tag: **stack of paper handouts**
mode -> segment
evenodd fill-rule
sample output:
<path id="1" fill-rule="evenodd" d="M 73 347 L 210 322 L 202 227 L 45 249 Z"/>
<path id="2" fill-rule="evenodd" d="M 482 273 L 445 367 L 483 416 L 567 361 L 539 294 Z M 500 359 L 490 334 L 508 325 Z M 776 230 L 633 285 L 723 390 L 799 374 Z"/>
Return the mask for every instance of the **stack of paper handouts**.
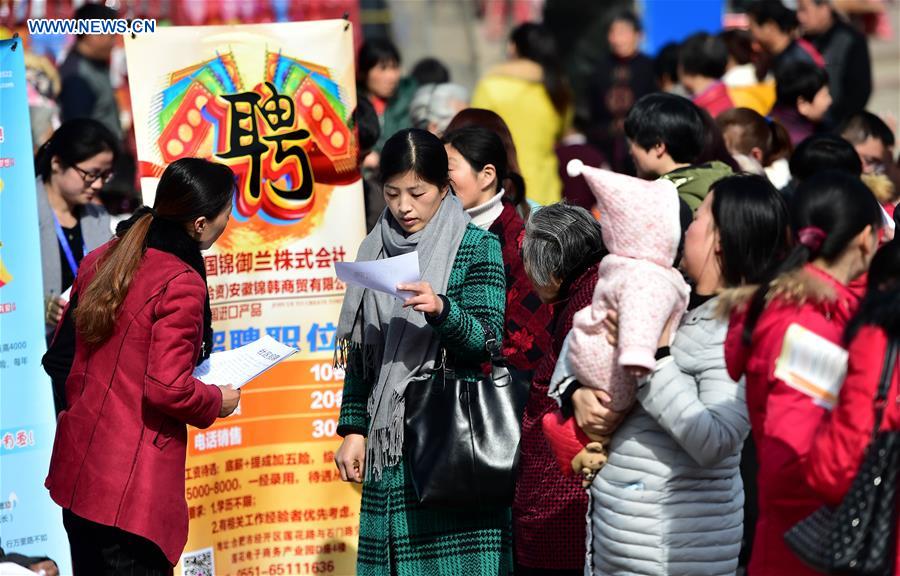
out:
<path id="1" fill-rule="evenodd" d="M 193 375 L 204 383 L 220 385 L 231 385 L 235 388 L 240 388 L 276 364 L 296 353 L 297 349 L 280 343 L 268 334 L 253 342 L 235 349 L 214 353 L 196 368 Z"/>

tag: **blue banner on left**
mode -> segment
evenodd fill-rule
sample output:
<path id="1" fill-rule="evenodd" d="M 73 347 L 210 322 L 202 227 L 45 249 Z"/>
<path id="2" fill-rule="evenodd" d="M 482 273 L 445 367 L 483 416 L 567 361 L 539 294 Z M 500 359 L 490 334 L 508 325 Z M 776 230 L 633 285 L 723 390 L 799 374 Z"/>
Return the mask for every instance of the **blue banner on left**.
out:
<path id="1" fill-rule="evenodd" d="M 0 41 L 0 544 L 6 553 L 52 558 L 59 566 L 61 574 L 72 574 L 67 537 L 63 528 L 60 508 L 51 500 L 44 484 L 54 439 L 55 421 L 51 385 L 40 363 L 45 347 L 41 260 L 31 133 L 27 103 L 24 49 L 19 39 Z"/>

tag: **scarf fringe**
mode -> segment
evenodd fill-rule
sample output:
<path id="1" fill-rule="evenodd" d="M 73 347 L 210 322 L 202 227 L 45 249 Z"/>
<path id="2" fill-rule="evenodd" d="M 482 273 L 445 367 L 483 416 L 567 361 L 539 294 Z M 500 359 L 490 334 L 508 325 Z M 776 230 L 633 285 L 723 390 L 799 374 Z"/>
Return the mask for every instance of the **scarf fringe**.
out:
<path id="1" fill-rule="evenodd" d="M 367 439 L 365 471 L 365 479 L 373 481 L 380 481 L 385 468 L 396 465 L 401 461 L 404 443 L 405 411 L 405 400 L 403 396 L 394 394 L 390 423 L 388 427 L 370 431 Z M 374 402 L 370 396 L 369 407 L 370 417 L 374 409 Z"/>
<path id="2" fill-rule="evenodd" d="M 333 367 L 342 369 L 346 372 L 348 367 L 361 368 L 361 374 L 365 382 L 370 382 L 375 375 L 376 377 L 381 363 L 380 356 L 380 348 L 373 345 L 365 345 L 346 338 L 337 341 L 333 358 Z"/>

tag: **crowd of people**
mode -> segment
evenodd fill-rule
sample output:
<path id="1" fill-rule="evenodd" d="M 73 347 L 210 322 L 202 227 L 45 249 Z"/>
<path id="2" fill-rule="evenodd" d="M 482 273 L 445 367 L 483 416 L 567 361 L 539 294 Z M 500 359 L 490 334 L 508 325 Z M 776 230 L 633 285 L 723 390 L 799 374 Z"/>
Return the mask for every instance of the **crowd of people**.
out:
<path id="1" fill-rule="evenodd" d="M 749 9 L 749 29 L 694 34 L 650 57 L 640 52 L 642 23 L 632 11 L 615 12 L 607 22 L 608 57 L 600 61 L 583 94 L 573 94 L 552 32 L 541 23 L 524 23 L 511 31 L 506 61 L 488 71 L 470 94 L 437 58 L 421 60 L 404 76 L 400 51 L 386 39 L 364 42 L 357 57 L 358 104 L 354 116 L 368 234 L 357 252 L 361 261 L 418 253 L 422 281 L 398 286 L 406 300 L 351 285 L 339 316 L 336 362 L 346 373 L 338 431 L 343 440 L 334 458 L 342 480 L 362 484 L 357 573 L 366 576 L 469 575 L 573 576 L 582 574 L 727 575 L 744 568 L 751 575 L 816 575 L 786 546 L 784 534 L 823 505 L 840 503 L 859 468 L 876 424 L 875 394 L 890 341 L 900 337 L 900 244 L 894 239 L 900 183 L 892 126 L 865 108 L 873 85 L 866 41 L 826 0 L 798 0 L 796 12 L 777 0 L 759 0 Z M 60 417 L 47 486 L 64 513 L 76 574 L 101 574 L 125 565 L 147 574 L 169 574 L 187 540 L 187 511 L 175 488 L 182 486 L 188 424 L 205 427 L 235 411 L 241 393 L 227 386 L 204 385 L 189 374 L 211 351 L 211 317 L 200 251 L 210 247 L 228 224 L 235 177 L 228 168 L 200 159 L 182 158 L 164 170 L 153 205 L 117 222 L 96 200 L 118 171 L 123 155 L 121 130 L 109 125 L 116 106 L 102 78 L 105 47 L 86 35 L 64 67 L 62 122 L 35 151 L 49 352 L 44 359 Z M 405 393 L 446 369 L 472 385 L 485 377 L 496 339 L 508 366 L 530 388 L 523 414 L 512 504 L 443 508 L 420 503 L 405 441 Z M 159 448 L 138 473 L 123 466 L 144 443 Z M 900 431 L 900 402 L 888 402 L 880 429 Z M 107 404 L 96 383 L 115 379 L 127 390 Z M 115 449 L 96 449 L 91 430 L 115 430 Z M 813 377 L 831 387 L 824 394 L 803 384 Z M 900 399 L 900 371 L 893 373 L 890 397 Z M 810 366 L 836 365 L 840 368 L 809 376 Z"/>
<path id="2" fill-rule="evenodd" d="M 377 112 L 361 122 L 387 143 L 369 158 L 370 197 L 383 197 L 359 252 L 361 259 L 432 249 L 435 234 L 449 247 L 442 274 L 424 277 L 404 303 L 348 292 L 339 329 L 347 377 L 338 433 L 345 439 L 335 457 L 342 479 L 363 484 L 358 574 L 464 574 L 580 575 L 592 574 L 815 574 L 785 544 L 784 533 L 824 505 L 840 503 L 860 466 L 875 424 L 875 397 L 889 340 L 900 337 L 896 311 L 900 246 L 893 240 L 899 183 L 892 127 L 865 107 L 873 85 L 866 39 L 824 0 L 799 0 L 796 11 L 775 0 L 760 0 L 749 7 L 749 30 L 698 33 L 650 58 L 639 51 L 643 26 L 633 12 L 618 12 L 608 20 L 609 53 L 588 84 L 589 115 L 579 116 L 550 31 L 535 22 L 521 25 L 510 34 L 507 61 L 486 72 L 469 101 L 441 74 L 418 88 L 401 131 L 386 110 L 401 104 L 404 82 L 397 50 L 383 51 L 380 66 L 393 72 L 393 91 L 379 91 L 379 73 L 360 68 L 360 85 Z M 410 455 L 404 450 L 403 397 L 438 369 L 438 345 L 458 376 L 477 381 L 487 359 L 486 340 L 499 329 L 510 366 L 530 376 L 513 502 L 474 510 L 433 508 L 419 502 Z M 787 350 L 828 366 L 830 352 L 848 350 L 847 368 L 824 375 L 834 388 L 829 402 L 805 389 Z M 900 430 L 897 402 L 889 402 L 881 429 Z M 451 225 L 448 210 L 471 216 Z M 894 373 L 890 397 L 897 397 L 900 373 Z"/>

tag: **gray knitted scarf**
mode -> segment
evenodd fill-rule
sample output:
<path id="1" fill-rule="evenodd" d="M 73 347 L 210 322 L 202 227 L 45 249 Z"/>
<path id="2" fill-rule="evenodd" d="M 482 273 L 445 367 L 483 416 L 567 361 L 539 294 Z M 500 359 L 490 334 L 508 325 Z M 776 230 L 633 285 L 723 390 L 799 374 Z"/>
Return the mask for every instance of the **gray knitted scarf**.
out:
<path id="1" fill-rule="evenodd" d="M 360 375 L 370 388 L 368 407 L 370 426 L 368 431 L 365 470 L 365 479 L 380 480 L 383 469 L 401 462 L 404 434 L 404 392 L 411 381 L 429 379 L 434 370 L 440 344 L 438 336 L 427 323 L 423 314 L 402 306 L 402 301 L 389 295 L 356 286 L 348 286 L 342 306 L 337 333 L 336 365 L 361 370 Z M 445 294 L 453 262 L 470 219 L 455 196 L 449 192 L 433 217 L 423 229 L 407 236 L 388 210 L 384 211 L 373 231 L 362 241 L 356 261 L 369 261 L 417 252 L 422 280 L 429 282 L 436 294 Z"/>

